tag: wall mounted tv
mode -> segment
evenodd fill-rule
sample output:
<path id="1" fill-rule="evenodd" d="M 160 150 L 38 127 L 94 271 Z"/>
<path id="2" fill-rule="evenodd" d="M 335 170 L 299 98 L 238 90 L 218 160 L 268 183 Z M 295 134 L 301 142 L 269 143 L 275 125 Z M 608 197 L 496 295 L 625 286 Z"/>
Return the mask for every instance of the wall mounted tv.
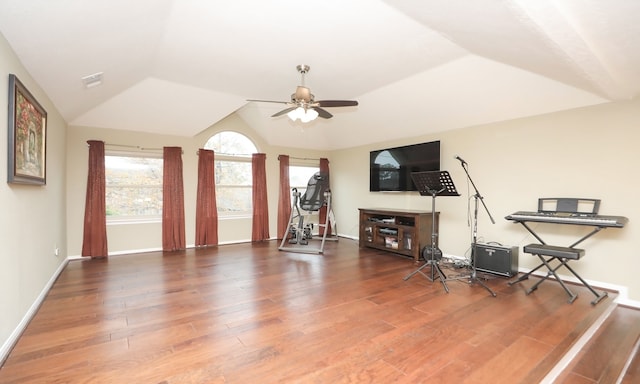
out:
<path id="1" fill-rule="evenodd" d="M 370 152 L 370 191 L 374 192 L 383 191 L 416 191 L 417 189 L 413 183 L 411 176 L 411 172 L 432 171 L 436 171 L 440 170 L 440 141 L 433 141 L 419 144 L 376 150 Z"/>

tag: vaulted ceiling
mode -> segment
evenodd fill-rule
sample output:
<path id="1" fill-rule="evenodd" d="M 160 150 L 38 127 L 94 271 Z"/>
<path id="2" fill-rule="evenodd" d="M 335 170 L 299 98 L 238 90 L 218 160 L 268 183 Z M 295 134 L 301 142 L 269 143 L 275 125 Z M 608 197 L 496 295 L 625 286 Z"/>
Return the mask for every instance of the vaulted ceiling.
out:
<path id="1" fill-rule="evenodd" d="M 336 149 L 435 132 L 637 97 L 640 93 L 640 0 L 326 0 L 322 1 L 260 0 L 1 0 L 0 5 L 0 30 L 33 78 L 41 86 L 70 125 L 194 136 L 234 112 L 271 144 L 316 149 Z M 305 124 L 292 122 L 285 116 L 270 118 L 286 105 L 245 101 L 249 99 L 288 101 L 302 79 L 295 67 L 300 63 L 312 67 L 304 80 L 317 99 L 358 99 L 359 107 L 327 108 L 335 117 Z M 86 88 L 80 78 L 103 72 L 102 85 Z"/>

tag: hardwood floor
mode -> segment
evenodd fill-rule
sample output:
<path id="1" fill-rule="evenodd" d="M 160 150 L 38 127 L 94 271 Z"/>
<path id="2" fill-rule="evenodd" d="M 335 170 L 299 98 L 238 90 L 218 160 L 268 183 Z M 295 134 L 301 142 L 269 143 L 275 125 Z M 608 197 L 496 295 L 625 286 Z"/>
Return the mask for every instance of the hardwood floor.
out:
<path id="1" fill-rule="evenodd" d="M 630 362 L 630 358 L 634 357 L 631 353 L 638 342 L 640 333 L 640 311 L 629 307 L 618 306 L 575 358 L 567 370 L 558 377 L 558 381 L 567 384 L 616 383 L 626 364 L 630 363 L 625 375 L 620 383 L 637 383 L 639 378 L 640 366 L 639 356 L 637 354 Z"/>
<path id="2" fill-rule="evenodd" d="M 572 345 L 613 303 L 616 293 L 593 307 L 591 293 L 579 286 L 571 287 L 580 295 L 572 305 L 557 282 L 545 282 L 529 297 L 523 291 L 537 279 L 508 287 L 506 278 L 492 277 L 485 282 L 498 294 L 494 299 L 481 285 L 449 280 L 450 293 L 445 293 L 440 282 L 430 282 L 419 274 L 404 282 L 403 277 L 417 268 L 413 260 L 374 250 L 358 248 L 356 241 L 342 239 L 326 244 L 324 255 L 279 252 L 277 242 L 231 245 L 173 253 L 160 252 L 69 262 L 0 371 L 0 383 L 391 383 L 535 383 L 543 379 Z M 449 277 L 466 271 L 462 269 L 444 269 Z"/>

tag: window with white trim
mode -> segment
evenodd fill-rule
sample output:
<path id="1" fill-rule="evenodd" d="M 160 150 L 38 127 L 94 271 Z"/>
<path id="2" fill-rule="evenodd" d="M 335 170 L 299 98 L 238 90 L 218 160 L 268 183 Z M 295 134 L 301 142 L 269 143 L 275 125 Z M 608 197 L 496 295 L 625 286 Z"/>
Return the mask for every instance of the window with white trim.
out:
<path id="1" fill-rule="evenodd" d="M 107 223 L 124 222 L 155 221 L 161 220 L 162 214 L 163 159 L 161 155 L 151 156 L 147 154 L 143 156 L 114 154 L 105 154 L 106 203 Z"/>
<path id="2" fill-rule="evenodd" d="M 215 156 L 216 199 L 219 217 L 247 216 L 252 214 L 252 165 L 251 160 L 252 154 L 258 152 L 256 146 L 249 138 L 242 134 L 230 131 L 222 131 L 210 137 L 203 148 L 214 150 Z"/>

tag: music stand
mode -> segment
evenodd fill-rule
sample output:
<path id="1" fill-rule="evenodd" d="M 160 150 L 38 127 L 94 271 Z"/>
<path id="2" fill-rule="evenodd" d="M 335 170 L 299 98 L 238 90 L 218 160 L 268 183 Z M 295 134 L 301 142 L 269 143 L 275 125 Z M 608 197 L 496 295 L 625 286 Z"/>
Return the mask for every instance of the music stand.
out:
<path id="1" fill-rule="evenodd" d="M 432 282 L 439 277 L 444 289 L 448 294 L 449 290 L 446 281 L 446 277 L 440 267 L 436 258 L 436 253 L 439 253 L 441 258 L 441 252 L 436 246 L 436 239 L 438 235 L 436 231 L 435 217 L 436 213 L 435 206 L 435 200 L 436 196 L 460 196 L 456 189 L 448 171 L 427 171 L 423 172 L 412 172 L 411 176 L 417 189 L 422 196 L 432 196 L 432 224 L 430 254 L 429 260 L 424 255 L 424 248 L 422 253 L 425 263 L 421 267 L 404 277 L 405 282 L 418 272 Z M 426 275 L 421 270 L 430 265 L 430 276 Z"/>

